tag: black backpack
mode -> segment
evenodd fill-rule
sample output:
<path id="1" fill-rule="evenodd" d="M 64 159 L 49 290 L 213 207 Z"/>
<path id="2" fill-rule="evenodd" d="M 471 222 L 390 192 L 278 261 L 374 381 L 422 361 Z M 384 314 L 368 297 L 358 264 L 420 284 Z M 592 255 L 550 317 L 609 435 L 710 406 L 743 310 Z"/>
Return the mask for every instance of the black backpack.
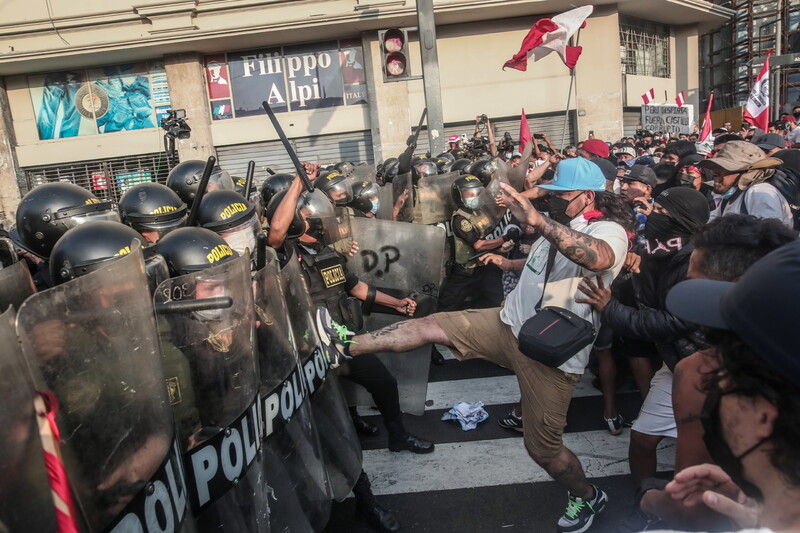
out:
<path id="1" fill-rule="evenodd" d="M 800 172 L 792 168 L 782 166 L 775 169 L 774 174 L 764 182 L 774 186 L 788 203 L 792 216 L 794 230 L 800 230 Z M 747 208 L 743 198 L 741 206 L 743 214 L 748 214 Z"/>

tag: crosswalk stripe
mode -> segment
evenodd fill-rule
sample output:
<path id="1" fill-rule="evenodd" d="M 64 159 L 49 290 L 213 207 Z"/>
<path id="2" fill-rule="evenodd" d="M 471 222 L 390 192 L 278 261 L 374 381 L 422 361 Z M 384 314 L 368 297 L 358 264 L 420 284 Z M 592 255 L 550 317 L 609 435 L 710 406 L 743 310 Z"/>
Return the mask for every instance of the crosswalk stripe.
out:
<path id="1" fill-rule="evenodd" d="M 407 452 L 395 453 L 384 450 L 364 450 L 364 470 L 369 473 L 375 494 L 394 494 L 506 485 L 517 483 L 532 483 L 548 481 L 553 479 L 528 456 L 521 439 L 493 439 L 472 442 L 438 444 L 434 453 L 426 455 L 415 455 Z M 628 458 L 629 430 L 622 436 L 610 436 L 607 431 L 592 431 L 564 434 L 564 444 L 579 457 L 588 478 L 596 478 L 629 473 Z M 658 471 L 668 471 L 673 468 L 675 439 L 665 439 L 658 450 Z"/>

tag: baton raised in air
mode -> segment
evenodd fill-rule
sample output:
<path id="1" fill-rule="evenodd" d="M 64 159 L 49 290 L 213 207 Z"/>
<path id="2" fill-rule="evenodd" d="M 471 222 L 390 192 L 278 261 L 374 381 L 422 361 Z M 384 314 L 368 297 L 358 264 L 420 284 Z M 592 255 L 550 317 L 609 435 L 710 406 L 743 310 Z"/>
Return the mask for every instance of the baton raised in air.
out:
<path id="1" fill-rule="evenodd" d="M 187 226 L 194 226 L 197 218 L 198 209 L 206 190 L 213 169 L 216 163 L 216 159 L 214 156 L 210 156 L 207 160 L 206 165 L 202 174 L 194 200 L 191 206 L 189 214 L 187 218 Z"/>
<path id="2" fill-rule="evenodd" d="M 250 193 L 254 175 L 255 163 L 253 160 L 250 160 L 248 164 L 247 172 L 246 176 L 245 193 L 244 195 L 247 200 L 250 201 Z"/>
<path id="3" fill-rule="evenodd" d="M 305 185 L 307 190 L 310 192 L 314 192 L 314 186 L 308 177 L 304 168 L 290 144 L 285 134 L 269 104 L 267 101 L 263 101 L 262 105 L 266 112 L 283 145 Z"/>
<path id="4" fill-rule="evenodd" d="M 427 114 L 427 108 L 424 108 L 418 125 L 415 131 L 412 136 L 413 138 L 412 145 L 416 146 L 417 141 L 423 124 Z"/>

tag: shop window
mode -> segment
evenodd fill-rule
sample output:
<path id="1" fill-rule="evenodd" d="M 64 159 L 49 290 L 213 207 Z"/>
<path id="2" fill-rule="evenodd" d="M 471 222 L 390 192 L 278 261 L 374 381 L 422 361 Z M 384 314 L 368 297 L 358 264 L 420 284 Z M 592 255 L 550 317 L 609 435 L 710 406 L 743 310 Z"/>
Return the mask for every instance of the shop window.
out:
<path id="1" fill-rule="evenodd" d="M 622 69 L 625 74 L 666 78 L 671 77 L 670 60 L 670 34 L 669 27 L 665 25 L 630 17 L 620 16 L 620 38 Z"/>

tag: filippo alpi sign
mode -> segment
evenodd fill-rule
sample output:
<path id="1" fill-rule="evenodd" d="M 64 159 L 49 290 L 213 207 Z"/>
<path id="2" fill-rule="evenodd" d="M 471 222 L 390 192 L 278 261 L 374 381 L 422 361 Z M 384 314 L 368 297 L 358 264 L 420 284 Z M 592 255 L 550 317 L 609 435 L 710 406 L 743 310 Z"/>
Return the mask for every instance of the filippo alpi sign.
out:
<path id="1" fill-rule="evenodd" d="M 275 113 L 350 105 L 366 104 L 366 80 L 363 62 L 363 52 L 360 41 L 331 41 L 327 42 L 280 47 L 256 49 L 206 56 L 205 61 L 207 86 L 213 119 L 218 120 L 265 114 L 260 102 L 267 101 Z"/>

